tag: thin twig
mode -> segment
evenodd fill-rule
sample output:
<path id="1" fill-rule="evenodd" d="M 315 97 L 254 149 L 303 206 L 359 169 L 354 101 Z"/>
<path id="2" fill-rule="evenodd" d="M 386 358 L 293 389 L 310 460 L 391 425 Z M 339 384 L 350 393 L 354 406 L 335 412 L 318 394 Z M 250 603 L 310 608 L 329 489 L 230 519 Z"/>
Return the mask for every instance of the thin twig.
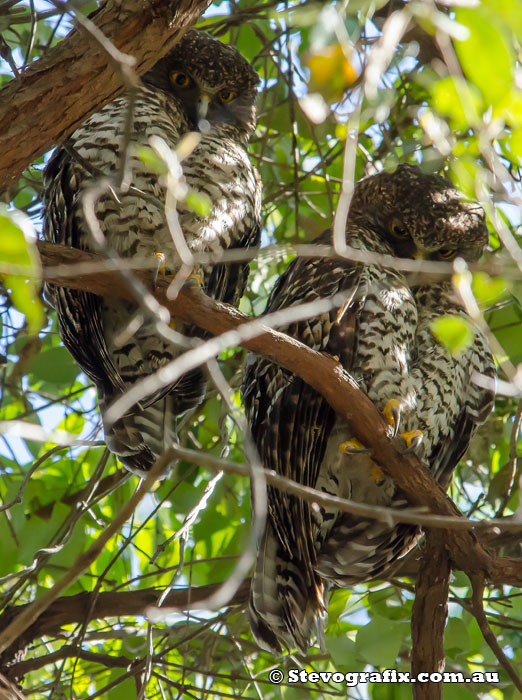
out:
<path id="1" fill-rule="evenodd" d="M 490 626 L 485 613 L 483 605 L 483 598 L 485 587 L 485 580 L 482 574 L 477 574 L 470 577 L 472 585 L 472 603 L 473 613 L 484 639 L 501 665 L 507 673 L 513 682 L 516 688 L 522 693 L 522 679 L 519 677 L 511 663 L 500 646 Z"/>

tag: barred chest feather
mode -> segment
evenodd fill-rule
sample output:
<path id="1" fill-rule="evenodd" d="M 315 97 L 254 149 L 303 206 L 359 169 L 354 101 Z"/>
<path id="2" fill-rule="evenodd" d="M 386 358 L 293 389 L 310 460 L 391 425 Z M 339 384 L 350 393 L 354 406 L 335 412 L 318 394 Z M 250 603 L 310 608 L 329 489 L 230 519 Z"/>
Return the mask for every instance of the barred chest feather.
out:
<path id="1" fill-rule="evenodd" d="M 165 190 L 157 173 L 140 160 L 140 149 L 149 148 L 149 137 L 160 136 L 173 150 L 190 128 L 175 97 L 143 86 L 138 92 L 133 109 L 133 128 L 127 150 L 132 154 L 127 166 L 132 175 L 132 190 L 102 195 L 95 209 L 109 246 L 122 257 L 150 259 L 157 251 L 166 254 L 166 269 L 173 274 L 180 264 L 165 217 Z M 254 226 L 259 197 L 259 186 L 243 143 L 238 144 L 227 132 L 226 128 L 218 125 L 201 135 L 200 142 L 182 163 L 184 179 L 189 190 L 206 198 L 209 204 L 209 216 L 202 217 L 181 202 L 177 206 L 180 226 L 188 246 L 195 252 L 218 252 L 232 244 L 232 233 L 239 236 Z M 93 180 L 101 175 L 118 178 L 122 165 L 122 156 L 125 143 L 125 124 L 129 107 L 127 99 L 119 98 L 94 115 L 72 135 L 71 144 L 80 157 L 80 163 L 73 160 L 79 195 L 92 185 Z M 84 233 L 83 246 L 89 247 L 89 233 L 83 220 L 83 212 L 77 211 L 77 225 Z M 88 170 L 81 162 L 89 164 Z"/>

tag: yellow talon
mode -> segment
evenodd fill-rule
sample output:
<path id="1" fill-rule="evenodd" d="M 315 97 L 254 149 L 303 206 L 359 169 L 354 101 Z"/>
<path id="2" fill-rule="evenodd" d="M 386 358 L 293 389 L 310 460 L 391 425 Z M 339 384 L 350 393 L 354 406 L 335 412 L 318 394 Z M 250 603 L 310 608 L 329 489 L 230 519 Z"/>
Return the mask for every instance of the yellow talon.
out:
<path id="1" fill-rule="evenodd" d="M 203 282 L 203 276 L 201 273 L 195 272 L 189 275 L 187 279 L 188 282 L 193 281 L 194 281 L 200 286 L 202 286 Z"/>
<path id="2" fill-rule="evenodd" d="M 355 438 L 349 439 L 351 440 L 346 441 L 339 445 L 339 451 L 342 453 L 348 454 L 356 452 L 370 452 L 370 450 L 364 447 L 360 441 Z"/>
<path id="3" fill-rule="evenodd" d="M 421 444 L 423 437 L 422 431 L 418 430 L 414 430 L 403 433 L 401 433 L 400 436 L 406 443 L 407 447 L 407 451 L 411 451 L 417 448 Z"/>
<path id="4" fill-rule="evenodd" d="M 399 428 L 401 417 L 401 405 L 399 401 L 395 399 L 390 399 L 387 403 L 382 413 L 386 421 L 393 429 L 393 437 L 396 436 Z"/>
<path id="5" fill-rule="evenodd" d="M 154 286 L 156 286 L 159 274 L 163 277 L 165 276 L 166 272 L 165 260 L 166 260 L 164 253 L 154 253 L 155 257 L 158 259 L 156 268 L 154 272 L 153 280 Z"/>
<path id="6" fill-rule="evenodd" d="M 378 485 L 379 483 L 384 481 L 385 477 L 383 472 L 378 465 L 372 462 L 372 465 L 370 471 L 370 476 L 373 481 Z"/>

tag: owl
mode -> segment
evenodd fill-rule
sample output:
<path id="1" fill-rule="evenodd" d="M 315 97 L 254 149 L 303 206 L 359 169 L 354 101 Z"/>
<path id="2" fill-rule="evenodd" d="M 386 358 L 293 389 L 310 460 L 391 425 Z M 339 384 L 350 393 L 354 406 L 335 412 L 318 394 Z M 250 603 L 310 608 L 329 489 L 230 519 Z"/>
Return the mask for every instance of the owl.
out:
<path id="1" fill-rule="evenodd" d="M 409 285 L 404 275 L 390 264 L 363 263 L 337 258 L 295 258 L 277 282 L 269 298 L 265 313 L 342 293 L 346 301 L 329 312 L 288 325 L 284 331 L 313 349 L 334 355 L 383 414 L 400 448 L 414 451 L 443 487 L 448 487 L 453 470 L 465 452 L 477 425 L 485 420 L 492 407 L 492 393 L 474 383 L 474 374 L 496 376 L 485 334 L 473 324 L 454 297 L 448 277 L 431 283 L 429 275 Z M 399 558 L 411 549 L 420 534 L 415 525 L 391 524 L 309 504 L 288 493 L 269 486 L 267 523 L 259 545 L 249 604 L 251 628 L 259 645 L 277 655 L 285 648 L 306 653 L 314 631 L 324 623 L 328 591 L 333 587 L 345 587 L 390 575 Z M 259 356 L 249 356 L 242 391 L 250 428 L 264 467 L 322 492 L 372 505 L 403 508 L 408 505 L 391 480 L 372 459 L 372 453 L 357 441 L 347 425 L 315 390 L 290 372 Z M 450 261 L 459 256 L 471 262 L 478 260 L 489 238 L 483 210 L 478 204 L 465 201 L 449 181 L 440 176 L 424 174 L 416 165 L 400 164 L 394 173 L 382 172 L 362 180 L 355 187 L 346 228 L 346 244 L 361 251 L 395 257 Z M 432 335 L 432 322 L 446 315 L 458 316 L 473 328 L 473 341 L 456 357 Z M 331 231 L 327 231 L 315 242 L 331 244 Z"/>
<path id="2" fill-rule="evenodd" d="M 177 203 L 177 219 L 186 244 L 193 255 L 207 254 L 207 261 L 198 265 L 191 274 L 209 296 L 237 306 L 247 281 L 248 263 L 218 263 L 225 249 L 257 246 L 260 234 L 260 179 L 248 156 L 246 147 L 255 127 L 255 102 L 259 76 L 239 52 L 199 30 L 188 31 L 179 43 L 146 74 L 132 101 L 125 95 L 114 100 L 84 122 L 53 154 L 44 172 L 44 239 L 85 250 L 93 249 L 93 237 L 83 207 L 86 195 L 103 180 L 106 184 L 96 203 L 96 215 L 108 248 L 122 258 L 145 264 L 160 260 L 160 273 L 174 278 L 182 263 L 167 220 L 165 184 L 144 158 L 153 136 L 161 139 L 173 150 L 189 132 L 195 132 L 197 145 L 182 162 L 185 186 L 200 204 L 196 212 L 183 201 Z M 97 388 L 102 420 L 107 407 L 143 377 L 159 370 L 180 354 L 179 334 L 159 335 L 155 318 L 134 303 L 51 286 L 46 293 L 57 312 L 62 341 Z M 205 375 L 199 368 L 182 376 L 177 382 L 144 399 L 113 425 L 104 424 L 106 444 L 127 469 L 142 475 L 176 438 L 176 418 L 202 401 L 205 394 Z M 174 320 L 174 331 L 185 336 L 201 336 L 195 328 Z M 125 183 L 124 171 L 131 172 Z M 209 254 L 217 263 L 208 263 Z"/>

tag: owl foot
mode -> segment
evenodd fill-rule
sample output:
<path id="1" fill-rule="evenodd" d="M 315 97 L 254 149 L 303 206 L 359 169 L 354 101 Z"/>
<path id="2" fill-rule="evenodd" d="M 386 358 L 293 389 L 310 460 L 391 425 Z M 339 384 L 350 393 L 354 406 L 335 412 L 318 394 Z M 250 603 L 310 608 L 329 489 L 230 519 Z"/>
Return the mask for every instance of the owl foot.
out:
<path id="1" fill-rule="evenodd" d="M 194 285 L 201 288 L 203 284 L 203 276 L 201 273 L 195 272 L 190 274 L 184 283 L 185 285 L 194 286 Z"/>
<path id="2" fill-rule="evenodd" d="M 370 453 L 372 450 L 364 447 L 360 441 L 354 438 L 339 444 L 339 451 L 344 454 L 359 453 Z"/>
<path id="3" fill-rule="evenodd" d="M 390 399 L 387 403 L 382 413 L 384 418 L 388 424 L 393 430 L 393 437 L 396 437 L 400 425 L 401 417 L 401 403 L 396 399 Z"/>
<path id="4" fill-rule="evenodd" d="M 406 453 L 414 451 L 421 443 L 423 439 L 423 435 L 422 431 L 418 430 L 413 430 L 403 433 L 401 433 L 400 436 L 406 443 L 407 447 L 404 452 Z"/>

